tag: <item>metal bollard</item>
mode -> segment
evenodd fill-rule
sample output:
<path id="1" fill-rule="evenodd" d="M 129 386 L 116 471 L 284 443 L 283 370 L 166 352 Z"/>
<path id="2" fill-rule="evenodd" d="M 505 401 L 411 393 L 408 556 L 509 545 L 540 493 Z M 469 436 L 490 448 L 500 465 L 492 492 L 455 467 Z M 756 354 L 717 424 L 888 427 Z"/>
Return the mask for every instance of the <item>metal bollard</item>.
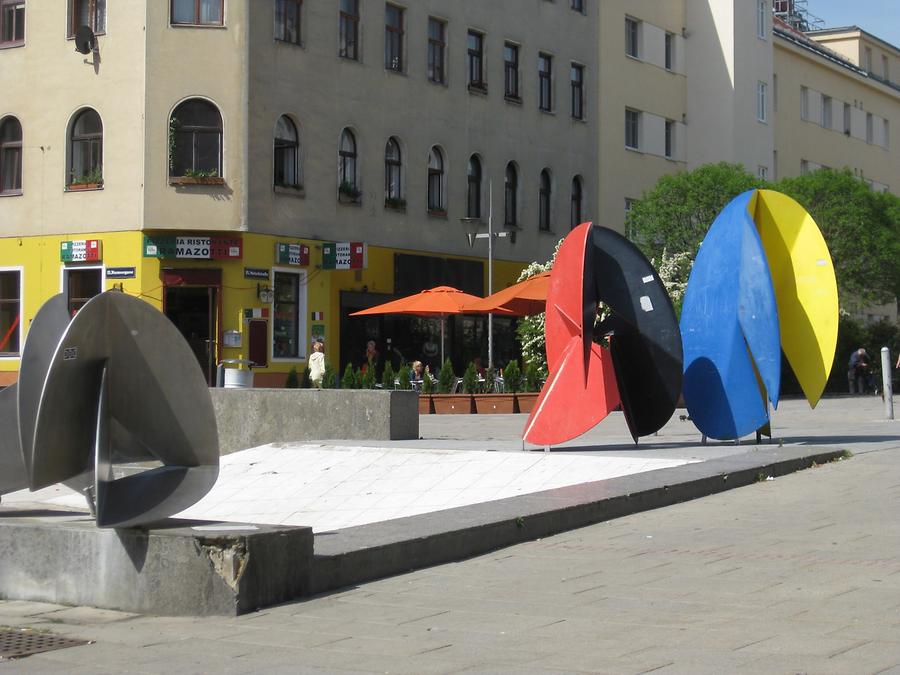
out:
<path id="1" fill-rule="evenodd" d="M 885 411 L 886 419 L 893 420 L 894 416 L 892 394 L 892 365 L 890 357 L 890 351 L 888 347 L 882 347 L 881 352 L 881 362 L 883 385 L 882 393 L 885 404 Z"/>

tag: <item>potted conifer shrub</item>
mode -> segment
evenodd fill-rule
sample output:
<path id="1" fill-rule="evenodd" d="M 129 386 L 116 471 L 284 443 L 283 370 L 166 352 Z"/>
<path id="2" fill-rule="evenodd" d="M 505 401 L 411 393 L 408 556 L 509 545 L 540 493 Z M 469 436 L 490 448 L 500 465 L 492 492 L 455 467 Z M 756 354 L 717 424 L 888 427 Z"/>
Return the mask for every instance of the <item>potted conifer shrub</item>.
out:
<path id="1" fill-rule="evenodd" d="M 431 396 L 436 414 L 472 414 L 472 397 L 468 394 L 460 394 L 452 393 L 456 380 L 450 359 L 446 359 L 441 367 L 438 378 L 438 393 Z"/>
<path id="2" fill-rule="evenodd" d="M 537 366 L 533 363 L 530 363 L 526 366 L 524 382 L 524 392 L 516 394 L 519 411 L 525 413 L 530 413 L 538 397 L 540 389 L 540 379 Z"/>

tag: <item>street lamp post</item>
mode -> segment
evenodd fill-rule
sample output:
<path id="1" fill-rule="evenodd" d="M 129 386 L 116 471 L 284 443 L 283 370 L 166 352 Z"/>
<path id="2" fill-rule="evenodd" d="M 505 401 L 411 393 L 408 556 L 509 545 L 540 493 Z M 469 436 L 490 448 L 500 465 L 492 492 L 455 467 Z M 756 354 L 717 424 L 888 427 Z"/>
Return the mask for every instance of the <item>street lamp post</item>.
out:
<path id="1" fill-rule="evenodd" d="M 480 218 L 467 217 L 460 219 L 464 229 L 469 244 L 472 248 L 476 239 L 486 238 L 488 242 L 488 280 L 487 295 L 491 295 L 493 291 L 493 241 L 495 237 L 505 237 L 509 236 L 511 241 L 515 241 L 514 232 L 507 231 L 493 232 L 492 223 L 492 182 L 490 179 L 488 183 L 489 193 L 487 232 L 478 232 L 483 222 Z M 493 369 L 493 313 L 488 313 L 488 368 Z"/>

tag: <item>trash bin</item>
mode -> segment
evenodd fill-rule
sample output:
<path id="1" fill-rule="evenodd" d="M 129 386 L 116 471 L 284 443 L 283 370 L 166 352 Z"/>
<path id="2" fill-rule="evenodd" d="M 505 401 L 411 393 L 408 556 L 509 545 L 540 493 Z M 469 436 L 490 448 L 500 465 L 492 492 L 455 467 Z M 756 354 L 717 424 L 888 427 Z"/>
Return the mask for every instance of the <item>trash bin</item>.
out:
<path id="1" fill-rule="evenodd" d="M 227 388 L 253 388 L 253 375 L 252 368 L 255 364 L 254 362 L 246 359 L 226 359 L 220 362 L 217 371 L 217 386 Z M 235 367 L 225 367 L 227 366 L 237 366 Z"/>

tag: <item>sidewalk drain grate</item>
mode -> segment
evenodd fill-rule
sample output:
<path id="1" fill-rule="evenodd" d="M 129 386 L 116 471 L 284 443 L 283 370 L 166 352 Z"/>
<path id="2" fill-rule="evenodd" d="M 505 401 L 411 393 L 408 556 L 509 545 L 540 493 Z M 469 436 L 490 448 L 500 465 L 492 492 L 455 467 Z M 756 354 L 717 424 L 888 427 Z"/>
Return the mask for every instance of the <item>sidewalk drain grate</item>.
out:
<path id="1" fill-rule="evenodd" d="M 0 660 L 20 658 L 39 653 L 87 644 L 90 641 L 72 639 L 49 633 L 38 633 L 27 630 L 0 630 Z"/>

